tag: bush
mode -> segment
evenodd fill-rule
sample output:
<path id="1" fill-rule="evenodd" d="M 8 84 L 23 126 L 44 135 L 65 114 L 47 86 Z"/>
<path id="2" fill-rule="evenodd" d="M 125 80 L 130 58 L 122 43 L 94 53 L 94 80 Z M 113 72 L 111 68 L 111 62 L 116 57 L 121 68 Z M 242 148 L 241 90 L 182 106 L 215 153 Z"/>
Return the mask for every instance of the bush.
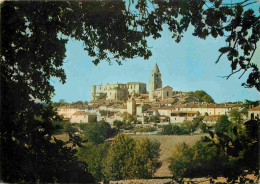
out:
<path id="1" fill-rule="evenodd" d="M 64 127 L 64 132 L 69 133 L 74 133 L 78 131 L 78 128 L 74 127 L 72 124 L 68 123 L 66 123 Z"/>
<path id="2" fill-rule="evenodd" d="M 109 123 L 102 121 L 98 122 L 91 122 L 87 124 L 84 133 L 84 135 L 87 140 L 96 144 L 98 144 L 103 143 L 106 139 L 111 137 L 115 135 L 116 133 L 115 129 L 112 129 Z"/>
<path id="3" fill-rule="evenodd" d="M 182 135 L 189 134 L 189 133 L 186 128 L 185 126 L 181 125 L 172 124 L 168 124 L 168 125 L 161 126 L 163 127 L 163 129 L 162 133 L 165 135 Z"/>
<path id="4" fill-rule="evenodd" d="M 134 131 L 139 132 L 152 132 L 157 130 L 157 128 L 155 127 L 147 126 L 145 127 L 136 127 L 135 126 Z"/>
<path id="5" fill-rule="evenodd" d="M 197 142 L 194 146 L 188 146 L 186 143 L 178 144 L 174 150 L 173 155 L 170 157 L 169 162 L 170 163 L 169 168 L 172 174 L 175 179 L 186 177 L 190 178 L 197 177 L 205 177 L 209 175 L 214 176 L 220 176 L 223 171 L 223 168 L 227 167 L 228 160 L 224 153 L 225 152 L 218 153 L 216 146 L 209 146 L 209 143 L 203 142 L 202 140 Z"/>
<path id="6" fill-rule="evenodd" d="M 121 130 L 121 128 L 124 124 L 122 121 L 116 120 L 113 122 L 113 126 L 119 130 L 120 128 Z"/>
<path id="7" fill-rule="evenodd" d="M 69 133 L 73 133 L 77 131 L 78 131 L 78 129 L 73 127 L 74 126 L 70 123 L 66 121 L 54 121 L 53 123 L 54 129 L 54 133 L 56 134 Z"/>

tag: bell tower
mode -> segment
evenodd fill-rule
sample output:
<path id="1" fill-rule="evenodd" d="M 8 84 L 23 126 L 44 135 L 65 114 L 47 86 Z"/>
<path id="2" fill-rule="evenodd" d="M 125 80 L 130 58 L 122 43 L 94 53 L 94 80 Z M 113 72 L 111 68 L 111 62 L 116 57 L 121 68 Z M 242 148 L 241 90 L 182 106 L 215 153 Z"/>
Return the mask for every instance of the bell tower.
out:
<path id="1" fill-rule="evenodd" d="M 157 63 L 156 63 L 154 68 L 151 74 L 149 84 L 149 97 L 150 101 L 152 101 L 153 95 L 153 93 L 156 89 L 161 88 L 162 88 L 162 85 L 161 74 L 158 67 Z"/>

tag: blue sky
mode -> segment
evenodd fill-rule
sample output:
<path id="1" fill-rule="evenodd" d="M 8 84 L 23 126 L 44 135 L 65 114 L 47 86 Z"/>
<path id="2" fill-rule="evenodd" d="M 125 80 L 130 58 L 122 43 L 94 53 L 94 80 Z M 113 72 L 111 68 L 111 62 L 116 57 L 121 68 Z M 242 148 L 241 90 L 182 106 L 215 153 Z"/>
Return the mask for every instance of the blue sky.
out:
<path id="1" fill-rule="evenodd" d="M 137 58 L 124 62 L 122 66 L 113 61 L 111 65 L 104 61 L 96 66 L 91 62 L 94 59 L 89 57 L 83 46 L 83 42 L 71 40 L 68 41 L 66 56 L 63 67 L 67 77 L 66 83 L 62 84 L 55 78 L 51 78 L 51 83 L 55 88 L 55 94 L 52 100 L 57 101 L 64 99 L 68 102 L 74 102 L 79 100 L 84 101 L 90 101 L 90 87 L 93 85 L 112 83 L 143 82 L 147 84 L 147 90 L 150 75 L 154 67 L 155 63 L 157 63 L 162 75 L 163 86 L 171 86 L 174 91 L 188 91 L 203 90 L 213 97 L 216 103 L 227 102 L 244 101 L 245 99 L 252 100 L 260 100 L 260 93 L 255 89 L 246 89 L 240 85 L 247 80 L 248 72 L 240 79 L 238 79 L 241 73 L 233 76 L 227 80 L 218 76 L 225 76 L 231 73 L 230 64 L 224 55 L 217 65 L 215 62 L 219 55 L 218 49 L 226 45 L 224 39 L 209 37 L 205 40 L 199 39 L 193 36 L 190 28 L 185 34 L 180 43 L 176 43 L 171 37 L 171 34 L 166 27 L 162 33 L 162 38 L 156 40 L 148 39 L 148 44 L 151 48 L 153 54 L 148 61 L 141 58 Z M 252 61 L 260 67 L 260 51 L 258 49 Z"/>

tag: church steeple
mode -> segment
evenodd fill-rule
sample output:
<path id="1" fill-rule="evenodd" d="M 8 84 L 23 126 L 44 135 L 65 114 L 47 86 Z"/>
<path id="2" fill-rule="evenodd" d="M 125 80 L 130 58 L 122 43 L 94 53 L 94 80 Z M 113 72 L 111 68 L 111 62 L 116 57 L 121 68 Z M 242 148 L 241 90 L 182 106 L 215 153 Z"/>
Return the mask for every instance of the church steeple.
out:
<path id="1" fill-rule="evenodd" d="M 160 73 L 157 63 L 156 62 L 154 69 L 153 68 L 153 73 Z"/>
<path id="2" fill-rule="evenodd" d="M 161 74 L 157 64 L 155 64 L 155 66 L 151 74 L 149 84 L 149 93 L 152 92 L 153 92 L 157 89 L 162 87 Z"/>

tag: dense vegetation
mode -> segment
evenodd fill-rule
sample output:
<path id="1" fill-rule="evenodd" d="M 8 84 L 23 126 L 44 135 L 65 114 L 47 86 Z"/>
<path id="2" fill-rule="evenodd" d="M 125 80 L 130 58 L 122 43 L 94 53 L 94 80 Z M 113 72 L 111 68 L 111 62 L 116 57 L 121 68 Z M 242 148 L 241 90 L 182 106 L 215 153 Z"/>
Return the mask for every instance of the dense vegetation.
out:
<path id="1" fill-rule="evenodd" d="M 199 100 L 199 102 L 211 103 L 215 103 L 212 97 L 209 95 L 204 91 L 199 90 L 194 92 L 190 92 L 188 93 L 195 97 Z"/>
<path id="2" fill-rule="evenodd" d="M 79 159 L 88 163 L 90 171 L 93 175 L 99 181 L 118 180 L 122 179 L 143 178 L 148 178 L 152 177 L 153 173 L 160 167 L 159 156 L 159 151 L 160 143 L 151 141 L 148 139 L 143 139 L 136 141 L 129 136 L 123 135 L 117 135 L 111 143 L 105 142 L 106 143 L 97 144 L 90 142 L 84 147 L 79 148 L 79 152 L 77 154 Z"/>
<path id="3" fill-rule="evenodd" d="M 163 125 L 162 128 L 162 134 L 169 135 L 181 135 L 190 134 L 194 132 L 198 129 L 200 129 L 204 132 L 206 129 L 206 124 L 202 122 L 202 118 L 198 117 L 199 118 L 194 118 L 193 121 L 190 121 L 186 120 L 182 123 L 178 124 L 173 124 Z"/>
<path id="4" fill-rule="evenodd" d="M 101 121 L 97 122 L 93 122 L 87 123 L 84 129 L 84 137 L 86 140 L 91 142 L 97 144 L 103 143 L 106 139 L 112 137 L 117 133 L 116 130 L 111 128 L 110 124 L 104 121 Z"/>
<path id="5" fill-rule="evenodd" d="M 205 177 L 209 176 L 213 177 L 223 176 L 228 178 L 228 182 L 238 182 L 242 183 L 251 180 L 246 178 L 247 173 L 252 173 L 259 177 L 259 152 L 258 148 L 259 140 L 259 127 L 260 123 L 259 119 L 254 120 L 250 120 L 244 123 L 244 125 L 233 123 L 228 120 L 226 116 L 222 116 L 218 121 L 215 127 L 215 132 L 208 131 L 210 137 L 205 136 L 193 146 L 189 146 L 184 143 L 179 145 L 176 147 L 170 160 L 170 164 L 169 168 L 172 173 L 174 178 L 179 182 L 183 181 L 183 177 Z"/>

